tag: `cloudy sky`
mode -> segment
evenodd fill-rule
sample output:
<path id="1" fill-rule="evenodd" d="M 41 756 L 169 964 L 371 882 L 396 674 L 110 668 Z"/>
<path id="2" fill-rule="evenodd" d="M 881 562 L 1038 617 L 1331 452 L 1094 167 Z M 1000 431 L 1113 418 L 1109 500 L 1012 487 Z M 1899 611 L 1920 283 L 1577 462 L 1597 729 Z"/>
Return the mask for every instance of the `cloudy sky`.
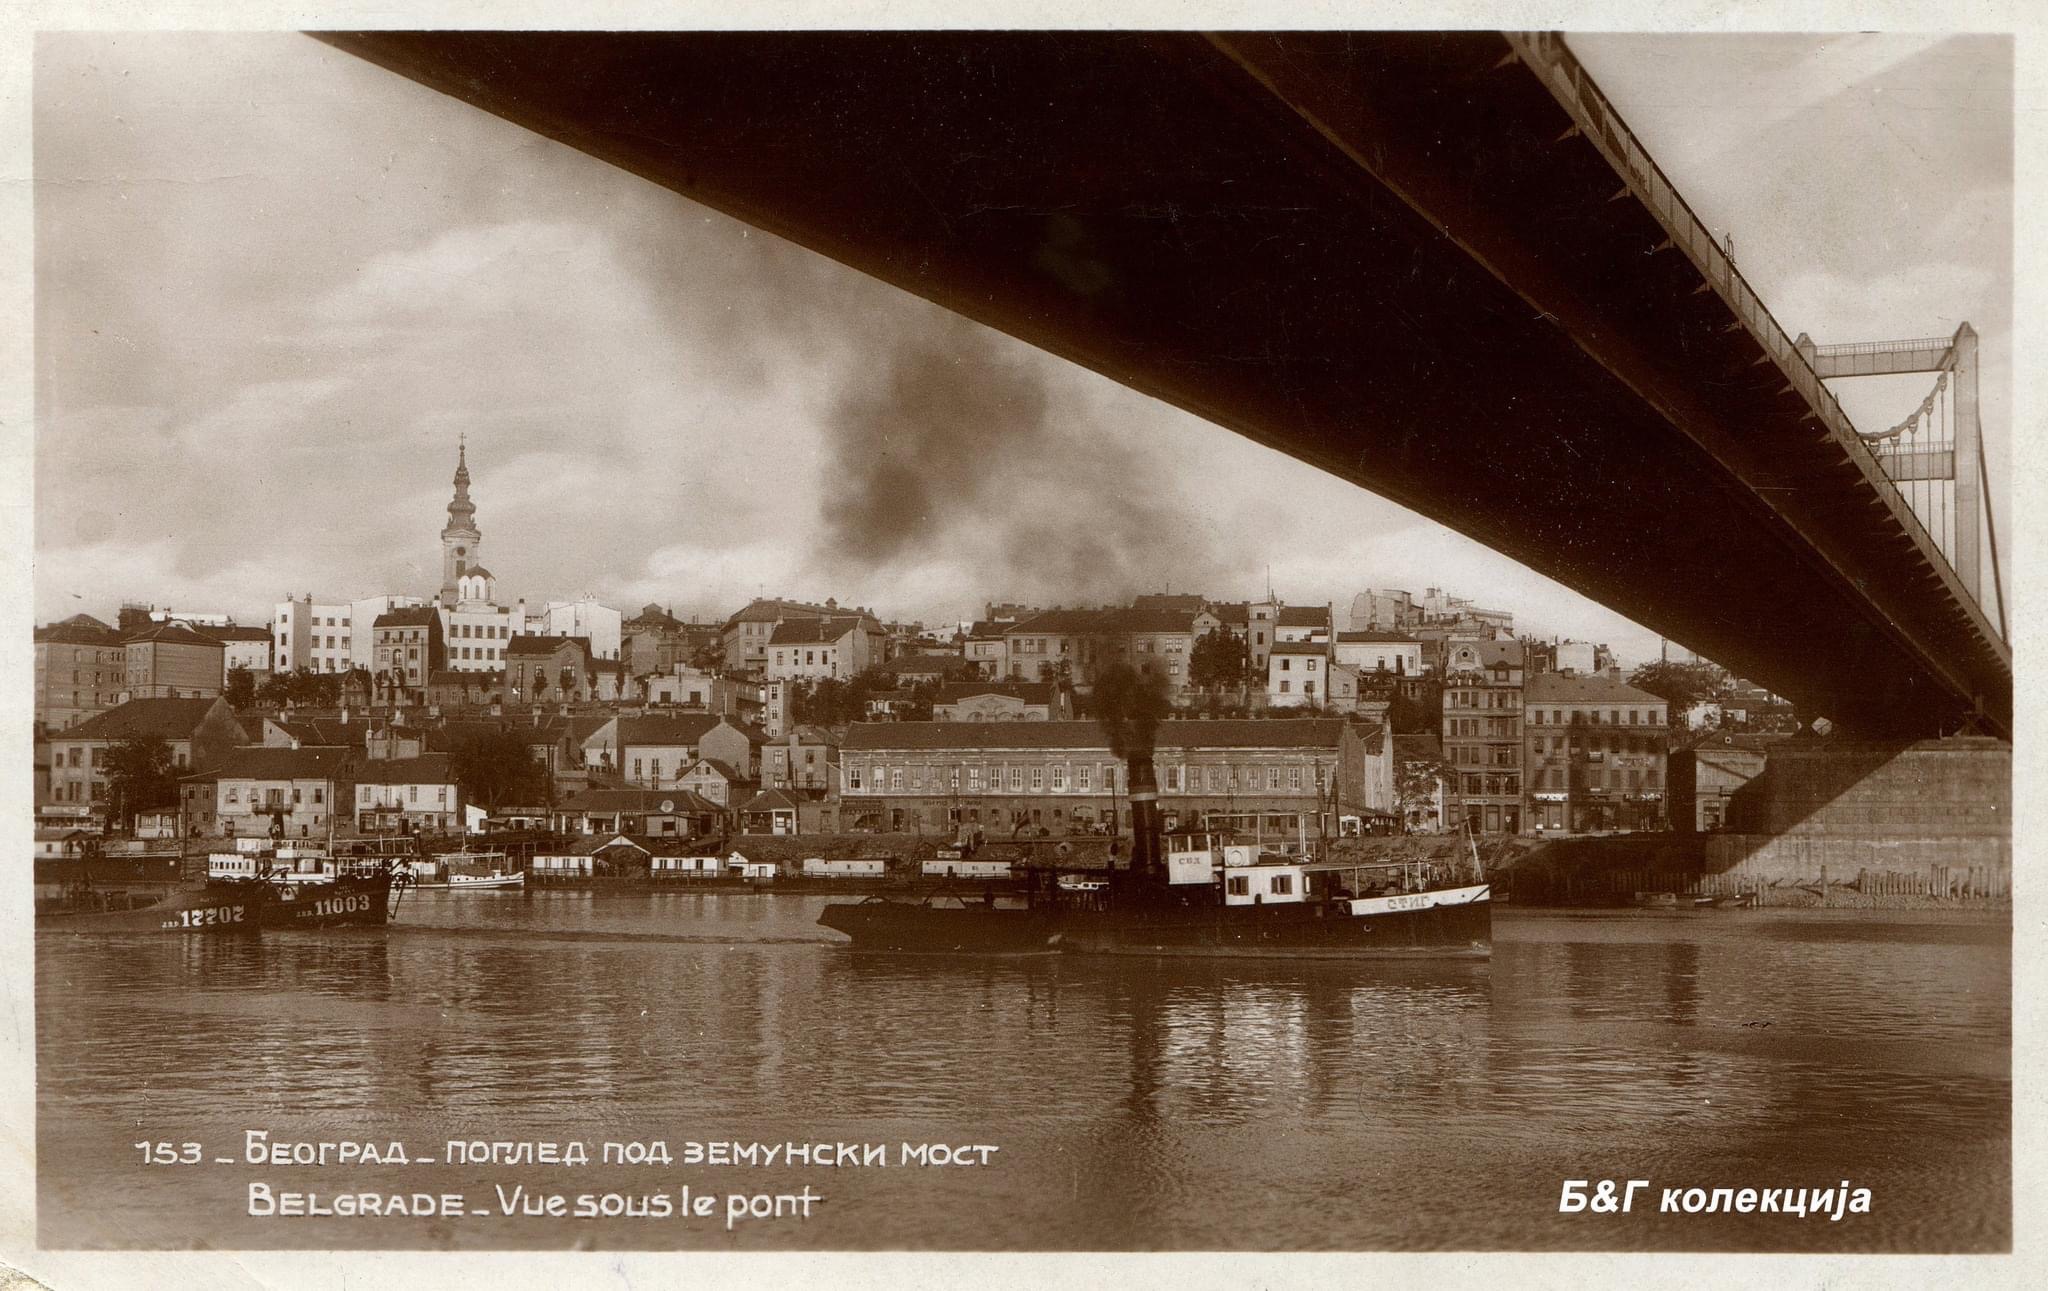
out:
<path id="1" fill-rule="evenodd" d="M 137 599 L 259 620 L 287 593 L 336 598 L 433 590 L 457 434 L 466 432 L 485 557 L 507 598 L 594 595 L 626 608 L 654 600 L 717 617 L 756 593 L 828 597 L 933 621 L 972 616 L 983 597 L 1066 604 L 1168 587 L 1239 599 L 1271 585 L 1290 602 L 1344 601 L 1367 586 L 1445 587 L 1515 614 L 1530 629 L 1612 642 L 1633 660 L 1655 656 L 1657 636 L 1414 513 L 300 35 L 44 35 L 35 56 L 37 399 L 35 616 L 41 621 Z M 1579 37 L 1573 45 L 1787 327 L 1827 341 L 1945 334 L 1967 317 L 1985 337 L 1987 452 L 2002 479 L 2007 444 L 2012 85 L 2007 45 L 1992 37 Z M 1882 429 L 1919 401 L 1926 383 L 1914 377 L 1840 390 L 1865 429 Z M 987 445 L 950 434 L 962 407 L 1034 428 Z M 1118 484 L 1141 473 L 1166 483 L 1152 509 L 1130 507 Z"/>

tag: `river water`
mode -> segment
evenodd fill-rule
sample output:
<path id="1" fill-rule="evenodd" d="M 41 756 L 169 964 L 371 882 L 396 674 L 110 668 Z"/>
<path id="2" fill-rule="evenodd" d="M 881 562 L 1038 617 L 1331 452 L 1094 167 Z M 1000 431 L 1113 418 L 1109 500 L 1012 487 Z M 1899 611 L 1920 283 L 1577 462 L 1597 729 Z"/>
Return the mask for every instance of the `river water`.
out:
<path id="1" fill-rule="evenodd" d="M 854 955 L 814 922 L 824 898 L 743 894 L 410 893 L 391 929 L 206 940 L 37 936 L 40 1226 L 48 1247 L 1153 1250 L 1631 1249 L 1957 1252 L 2010 1248 L 2010 924 L 1912 913 L 1498 911 L 1489 964 L 1413 966 L 1037 958 L 999 961 Z M 1835 1189 L 1843 1181 L 1870 1190 L 1870 1214 L 1663 1213 L 1663 1188 Z M 282 1194 L 456 1193 L 477 1216 L 251 1216 L 251 1184 Z M 786 1143 L 883 1144 L 888 1165 L 689 1165 L 683 1144 Z M 282 1142 L 401 1142 L 408 1164 L 248 1164 L 248 1131 Z M 450 1164 L 448 1140 L 589 1144 L 591 1164 Z M 1627 1213 L 1558 1213 L 1564 1179 L 1649 1179 Z M 577 1218 L 577 1199 L 676 1197 L 712 1197 L 712 1214 Z M 985 1165 L 902 1164 L 904 1144 L 993 1145 Z M 674 1164 L 604 1165 L 601 1143 L 659 1140 Z M 564 1197 L 561 1217 L 496 1214 L 512 1188 Z M 197 1144 L 198 1164 L 145 1164 L 139 1143 Z"/>

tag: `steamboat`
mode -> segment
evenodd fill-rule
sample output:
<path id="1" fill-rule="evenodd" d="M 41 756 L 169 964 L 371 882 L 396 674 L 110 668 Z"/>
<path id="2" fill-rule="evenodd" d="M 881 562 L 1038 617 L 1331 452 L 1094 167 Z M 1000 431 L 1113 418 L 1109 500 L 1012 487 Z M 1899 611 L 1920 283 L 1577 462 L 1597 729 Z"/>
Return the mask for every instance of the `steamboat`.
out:
<path id="1" fill-rule="evenodd" d="M 1133 834 L 1128 862 L 1086 879 L 1034 870 L 1022 897 L 1005 899 L 988 890 L 979 901 L 947 888 L 918 900 L 884 897 L 827 906 L 817 922 L 848 936 L 856 949 L 908 952 L 1023 954 L 1060 952 L 1125 955 L 1331 959 L 1485 958 L 1490 955 L 1490 892 L 1474 845 L 1453 864 L 1414 860 L 1371 864 L 1316 860 L 1304 842 L 1292 852 L 1274 851 L 1229 829 L 1196 828 L 1169 834 L 1161 829 L 1156 780 L 1148 751 L 1127 755 Z"/>
<path id="2" fill-rule="evenodd" d="M 286 845 L 275 840 L 241 839 L 235 851 L 210 855 L 204 878 L 167 889 L 156 902 L 113 909 L 89 881 L 82 881 L 61 901 L 36 913 L 39 929 L 77 933 L 153 933 L 186 936 L 240 935 L 270 929 L 311 929 L 384 926 L 410 883 L 412 875 L 397 856 L 334 857 L 320 847 Z"/>

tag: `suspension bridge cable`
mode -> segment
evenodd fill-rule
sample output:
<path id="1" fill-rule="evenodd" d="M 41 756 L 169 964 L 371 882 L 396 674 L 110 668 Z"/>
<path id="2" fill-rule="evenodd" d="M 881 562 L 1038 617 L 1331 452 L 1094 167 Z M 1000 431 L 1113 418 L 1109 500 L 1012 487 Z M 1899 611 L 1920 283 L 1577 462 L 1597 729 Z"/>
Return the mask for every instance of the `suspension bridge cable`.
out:
<path id="1" fill-rule="evenodd" d="M 1999 619 L 2000 638 L 2010 641 L 2002 590 L 2002 584 L 1991 495 L 1985 458 L 1980 442 L 1978 456 L 1978 463 L 1982 503 L 1992 569 L 1994 590 Z"/>

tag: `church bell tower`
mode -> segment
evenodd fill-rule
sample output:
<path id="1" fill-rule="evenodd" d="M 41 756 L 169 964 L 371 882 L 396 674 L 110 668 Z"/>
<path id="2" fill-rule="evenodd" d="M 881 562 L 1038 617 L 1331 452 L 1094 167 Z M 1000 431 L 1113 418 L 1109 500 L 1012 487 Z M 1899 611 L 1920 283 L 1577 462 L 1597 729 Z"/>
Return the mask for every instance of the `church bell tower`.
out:
<path id="1" fill-rule="evenodd" d="M 466 464 L 466 436 L 458 441 L 458 465 L 453 479 L 454 493 L 448 508 L 448 521 L 441 532 L 443 551 L 443 579 L 439 594 L 440 605 L 451 610 L 458 602 L 458 580 L 469 570 L 480 566 L 481 535 L 475 521 L 475 507 L 468 495 L 470 479 Z"/>

